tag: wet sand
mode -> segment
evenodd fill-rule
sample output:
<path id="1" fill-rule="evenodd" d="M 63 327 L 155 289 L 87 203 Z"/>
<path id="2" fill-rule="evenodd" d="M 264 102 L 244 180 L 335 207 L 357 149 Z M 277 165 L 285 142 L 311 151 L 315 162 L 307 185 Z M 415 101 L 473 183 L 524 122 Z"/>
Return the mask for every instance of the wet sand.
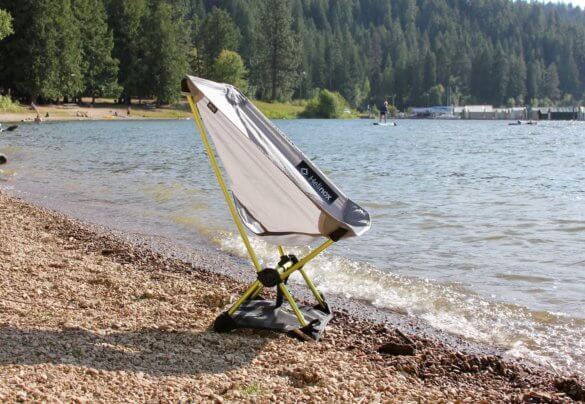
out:
<path id="1" fill-rule="evenodd" d="M 97 231 L 93 227 L 6 195 L 0 192 L 0 401 L 175 401 L 179 400 L 267 402 L 271 401 L 386 402 L 454 402 L 561 402 L 584 397 L 582 384 L 525 364 L 507 362 L 495 355 L 464 347 L 427 331 L 418 333 L 416 325 L 404 329 L 405 337 L 388 316 L 385 324 L 339 312 L 320 343 L 302 342 L 286 336 L 269 332 L 239 331 L 229 334 L 216 334 L 209 329 L 216 315 L 246 287 L 244 283 L 211 270 L 215 258 L 194 257 L 191 261 L 172 258 L 118 235 Z M 380 353 L 379 348 L 385 345 L 388 353 Z"/>

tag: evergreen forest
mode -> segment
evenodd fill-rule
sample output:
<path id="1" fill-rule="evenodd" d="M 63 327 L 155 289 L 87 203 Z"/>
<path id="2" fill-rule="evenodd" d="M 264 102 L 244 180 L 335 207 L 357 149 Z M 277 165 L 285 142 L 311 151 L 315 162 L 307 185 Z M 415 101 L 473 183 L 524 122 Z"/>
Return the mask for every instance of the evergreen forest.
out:
<path id="1" fill-rule="evenodd" d="M 570 5 L 502 0 L 0 0 L 0 93 L 25 102 L 77 101 L 83 97 L 116 99 L 123 104 L 151 98 L 162 104 L 175 102 L 180 97 L 180 81 L 186 73 L 238 85 L 251 97 L 269 101 L 313 98 L 320 88 L 339 93 L 350 105 L 359 109 L 386 99 L 401 109 L 413 106 L 483 104 L 498 106 L 535 105 L 577 105 L 585 96 L 585 10 Z"/>

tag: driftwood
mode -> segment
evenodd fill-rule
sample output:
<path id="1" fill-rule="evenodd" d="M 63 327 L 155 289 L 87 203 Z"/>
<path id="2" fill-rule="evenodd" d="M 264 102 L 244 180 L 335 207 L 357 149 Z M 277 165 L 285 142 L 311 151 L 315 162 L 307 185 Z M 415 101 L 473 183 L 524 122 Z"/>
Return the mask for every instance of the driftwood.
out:
<path id="1" fill-rule="evenodd" d="M 383 354 L 397 356 L 411 356 L 415 354 L 416 350 L 415 342 L 409 337 L 403 333 L 399 329 L 395 329 L 395 333 L 399 336 L 403 343 L 395 342 L 394 341 L 388 342 L 382 345 L 378 348 L 378 352 Z"/>

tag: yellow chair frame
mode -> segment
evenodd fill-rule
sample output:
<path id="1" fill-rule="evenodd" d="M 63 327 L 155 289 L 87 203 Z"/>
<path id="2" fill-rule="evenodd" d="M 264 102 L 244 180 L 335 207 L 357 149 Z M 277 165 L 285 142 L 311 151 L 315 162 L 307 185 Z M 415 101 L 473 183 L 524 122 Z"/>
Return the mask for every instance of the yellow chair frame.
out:
<path id="1" fill-rule="evenodd" d="M 198 108 L 192 95 L 188 95 L 187 99 L 211 165 L 223 194 L 231 215 L 257 273 L 260 273 L 263 269 L 251 244 L 243 224 L 237 212 L 236 207 L 225 182 L 206 131 Z M 281 282 L 277 284 L 278 288 L 292 309 L 299 323 L 301 328 L 309 326 L 299 307 L 284 282 L 295 272 L 299 271 L 308 287 L 321 307 L 329 310 L 321 294 L 317 289 L 303 267 L 310 261 L 333 244 L 333 240 L 329 239 L 294 264 L 289 261 L 287 264 L 274 268 L 279 272 Z M 259 280 L 255 280 L 234 304 L 228 309 L 227 314 L 232 316 L 244 302 L 259 295 L 265 286 Z M 285 256 L 285 252 L 282 246 L 278 246 L 279 257 Z"/>

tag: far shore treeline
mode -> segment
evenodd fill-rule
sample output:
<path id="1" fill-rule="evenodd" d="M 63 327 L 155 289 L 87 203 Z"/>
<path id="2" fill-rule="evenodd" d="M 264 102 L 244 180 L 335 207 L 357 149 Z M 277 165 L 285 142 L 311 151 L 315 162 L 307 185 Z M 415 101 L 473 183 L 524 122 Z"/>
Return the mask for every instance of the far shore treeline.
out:
<path id="1" fill-rule="evenodd" d="M 25 102 L 77 101 L 82 97 L 109 97 L 125 104 L 137 99 L 155 99 L 162 104 L 175 102 L 179 98 L 180 80 L 187 73 L 235 84 L 255 98 L 266 100 L 310 99 L 317 97 L 319 88 L 337 92 L 352 106 L 361 109 L 388 99 L 401 109 L 413 106 L 483 103 L 497 106 L 534 105 L 575 105 L 585 98 L 585 11 L 568 5 L 506 0 L 67 0 L 0 0 L 0 74 L 0 94 Z"/>

